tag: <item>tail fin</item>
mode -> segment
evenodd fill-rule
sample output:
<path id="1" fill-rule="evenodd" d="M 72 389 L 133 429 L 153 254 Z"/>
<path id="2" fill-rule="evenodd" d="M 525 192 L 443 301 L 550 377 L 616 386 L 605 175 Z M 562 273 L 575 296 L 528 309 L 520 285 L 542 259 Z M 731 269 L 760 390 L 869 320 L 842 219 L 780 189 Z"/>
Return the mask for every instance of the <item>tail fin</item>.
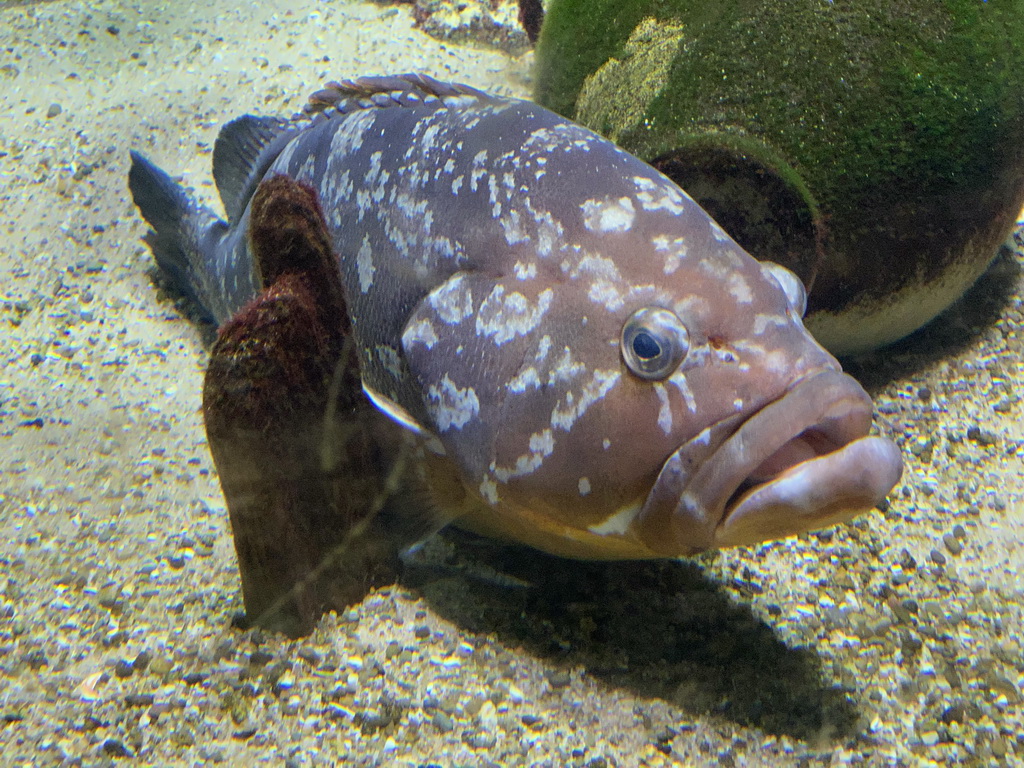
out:
<path id="1" fill-rule="evenodd" d="M 135 203 L 142 215 L 152 228 L 144 238 L 154 254 L 157 265 L 179 291 L 193 303 L 206 320 L 214 321 L 219 319 L 215 310 L 218 303 L 213 297 L 207 295 L 202 274 L 206 260 L 201 251 L 201 243 L 208 242 L 212 228 L 227 229 L 227 225 L 218 219 L 213 212 L 194 203 L 180 186 L 167 174 L 142 155 L 132 150 L 129 177 L 129 188 Z"/>

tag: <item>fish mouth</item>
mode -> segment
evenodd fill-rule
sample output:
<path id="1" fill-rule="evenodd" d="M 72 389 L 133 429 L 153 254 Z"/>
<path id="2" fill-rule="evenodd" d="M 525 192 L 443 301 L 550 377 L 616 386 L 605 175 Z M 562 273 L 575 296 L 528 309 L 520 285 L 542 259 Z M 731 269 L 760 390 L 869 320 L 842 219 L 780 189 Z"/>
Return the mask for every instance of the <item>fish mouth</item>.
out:
<path id="1" fill-rule="evenodd" d="M 799 380 L 777 399 L 740 422 L 741 415 L 719 422 L 705 435 L 682 445 L 665 463 L 638 516 L 636 530 L 646 545 L 659 554 L 690 554 L 711 548 L 755 544 L 842 522 L 881 503 L 902 475 L 902 459 L 898 447 L 886 438 L 868 435 L 872 419 L 872 402 L 864 390 L 851 376 L 830 369 Z"/>

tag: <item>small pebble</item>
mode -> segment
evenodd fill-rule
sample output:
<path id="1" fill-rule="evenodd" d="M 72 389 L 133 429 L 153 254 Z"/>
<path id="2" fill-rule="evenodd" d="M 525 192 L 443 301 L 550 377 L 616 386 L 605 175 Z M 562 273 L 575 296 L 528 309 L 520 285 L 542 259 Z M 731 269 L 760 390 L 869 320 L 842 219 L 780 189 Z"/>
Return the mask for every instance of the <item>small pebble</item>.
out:
<path id="1" fill-rule="evenodd" d="M 963 546 L 959 539 L 957 539 L 952 533 L 943 534 L 943 542 L 947 550 L 954 556 L 960 555 L 963 550 Z"/>
<path id="2" fill-rule="evenodd" d="M 273 660 L 273 655 L 264 651 L 258 650 L 251 653 L 249 659 L 250 664 L 254 666 L 262 666 L 267 664 Z"/>
<path id="3" fill-rule="evenodd" d="M 549 685 L 556 690 L 568 686 L 571 681 L 569 673 L 562 670 L 557 670 L 549 673 L 547 677 Z"/>
<path id="4" fill-rule="evenodd" d="M 60 104 L 56 103 L 52 103 L 48 108 L 46 114 L 46 118 L 53 118 L 61 114 L 62 108 Z"/>
<path id="5" fill-rule="evenodd" d="M 140 672 L 144 672 L 148 667 L 153 657 L 149 651 L 143 649 L 136 657 L 132 663 L 133 669 Z"/>
<path id="6" fill-rule="evenodd" d="M 104 754 L 113 757 L 121 758 L 130 757 L 131 753 L 125 745 L 120 740 L 114 739 L 106 739 L 102 745 L 102 750 Z"/>
<path id="7" fill-rule="evenodd" d="M 436 711 L 431 718 L 431 722 L 441 733 L 447 733 L 453 730 L 454 724 L 451 717 L 446 714 L 442 711 Z"/>
<path id="8" fill-rule="evenodd" d="M 496 738 L 493 734 L 483 731 L 473 731 L 463 738 L 464 742 L 473 749 L 488 749 L 494 746 L 496 742 Z"/>
<path id="9" fill-rule="evenodd" d="M 942 722 L 948 725 L 953 722 L 964 723 L 967 715 L 965 707 L 961 701 L 946 708 L 941 715 Z"/>

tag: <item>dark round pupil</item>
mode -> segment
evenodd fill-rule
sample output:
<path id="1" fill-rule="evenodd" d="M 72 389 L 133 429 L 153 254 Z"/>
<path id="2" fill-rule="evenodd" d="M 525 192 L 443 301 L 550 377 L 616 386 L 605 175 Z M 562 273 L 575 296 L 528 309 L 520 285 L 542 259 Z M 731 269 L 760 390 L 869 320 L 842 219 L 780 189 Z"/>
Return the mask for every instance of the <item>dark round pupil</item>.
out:
<path id="1" fill-rule="evenodd" d="M 634 338 L 632 342 L 632 347 L 634 352 L 639 358 L 647 360 L 654 358 L 661 354 L 661 347 L 651 334 L 645 331 L 640 331 Z"/>

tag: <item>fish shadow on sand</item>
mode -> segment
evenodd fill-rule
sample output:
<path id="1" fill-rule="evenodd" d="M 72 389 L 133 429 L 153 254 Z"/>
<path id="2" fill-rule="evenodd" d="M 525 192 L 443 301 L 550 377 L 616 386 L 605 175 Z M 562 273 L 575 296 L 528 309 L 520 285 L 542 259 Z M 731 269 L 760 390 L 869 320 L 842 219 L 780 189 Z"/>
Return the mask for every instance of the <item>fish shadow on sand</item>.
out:
<path id="1" fill-rule="evenodd" d="M 470 632 L 493 634 L 503 643 L 569 668 L 581 667 L 596 679 L 644 698 L 659 698 L 695 716 L 711 715 L 776 734 L 813 742 L 844 739 L 855 733 L 859 714 L 847 691 L 824 683 L 820 661 L 812 650 L 788 647 L 749 607 L 735 602 L 694 563 L 678 561 L 600 563 L 563 560 L 521 547 L 490 541 L 457 531 L 445 531 L 442 539 L 456 544 L 444 554 L 442 542 L 407 561 L 402 583 L 417 590 L 439 615 Z"/>

